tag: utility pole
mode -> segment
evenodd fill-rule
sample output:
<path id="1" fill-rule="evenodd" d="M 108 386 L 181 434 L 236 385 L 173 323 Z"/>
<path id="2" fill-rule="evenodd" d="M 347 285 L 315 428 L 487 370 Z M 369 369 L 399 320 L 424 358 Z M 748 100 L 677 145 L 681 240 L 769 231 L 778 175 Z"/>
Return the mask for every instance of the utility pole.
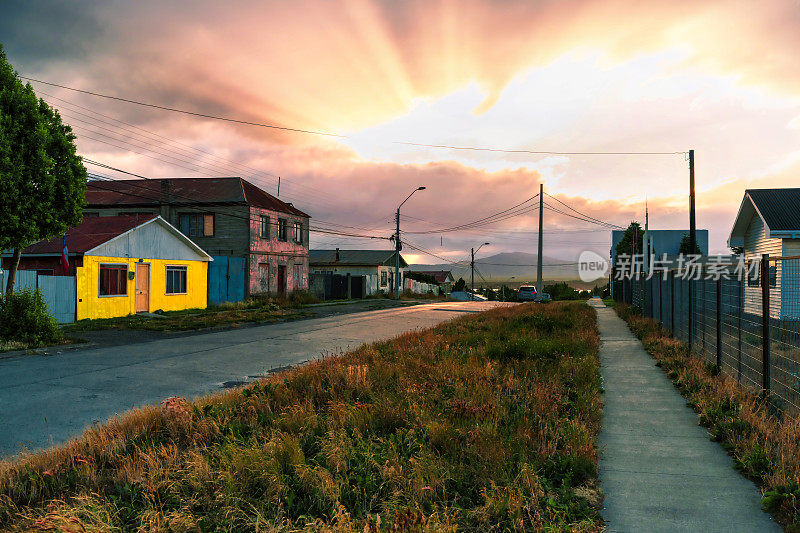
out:
<path id="1" fill-rule="evenodd" d="M 471 250 L 471 300 L 475 301 L 474 300 L 474 259 L 475 251 L 474 246 Z"/>
<path id="2" fill-rule="evenodd" d="M 399 299 L 399 292 L 400 294 L 399 286 L 400 280 L 399 276 L 400 262 L 400 253 L 402 248 L 400 238 L 400 208 L 398 207 L 396 214 L 395 253 L 395 290 L 395 299 Z"/>
<path id="3" fill-rule="evenodd" d="M 690 193 L 690 253 L 694 255 L 696 248 L 696 231 L 695 208 L 695 178 L 694 155 L 694 149 L 690 150 L 689 151 Z"/>
<path id="4" fill-rule="evenodd" d="M 538 241 L 537 270 L 537 294 L 541 295 L 543 290 L 542 279 L 542 264 L 543 242 L 543 183 L 540 183 L 539 204 L 539 218 Z"/>
<path id="5" fill-rule="evenodd" d="M 477 250 L 475 248 L 471 248 L 471 300 L 475 301 L 474 300 L 474 295 L 475 291 L 474 284 L 474 274 L 475 254 L 478 250 L 485 245 L 491 244 L 487 242 L 480 245 Z"/>
<path id="6" fill-rule="evenodd" d="M 400 236 L 400 209 L 405 202 L 408 201 L 415 192 L 426 189 L 426 187 L 422 186 L 414 190 L 408 196 L 398 207 L 396 211 L 396 230 L 394 238 L 395 238 L 395 268 L 394 285 L 395 299 L 399 299 L 400 291 L 400 252 L 402 248 Z"/>
<path id="7" fill-rule="evenodd" d="M 696 230 L 695 207 L 695 183 L 694 160 L 694 151 L 692 148 L 689 152 L 690 190 L 690 254 L 695 254 L 696 246 Z M 694 323 L 694 284 L 690 278 L 688 287 L 689 305 L 688 338 L 689 351 L 691 352 L 693 345 Z"/>

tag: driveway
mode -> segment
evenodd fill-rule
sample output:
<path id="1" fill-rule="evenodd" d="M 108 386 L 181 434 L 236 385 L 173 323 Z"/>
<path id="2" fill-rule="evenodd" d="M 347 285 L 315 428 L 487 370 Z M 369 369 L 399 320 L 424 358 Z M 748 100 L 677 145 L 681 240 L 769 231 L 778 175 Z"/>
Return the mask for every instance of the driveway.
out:
<path id="1" fill-rule="evenodd" d="M 64 442 L 80 434 L 84 428 L 135 407 L 158 404 L 168 396 L 193 398 L 263 376 L 274 370 L 305 362 L 325 354 L 336 354 L 364 343 L 385 340 L 411 330 L 426 328 L 467 313 L 478 312 L 499 305 L 514 305 L 494 302 L 442 302 L 404 308 L 388 309 L 231 330 L 124 345 L 65 351 L 53 356 L 26 356 L 0 360 L 0 455 L 12 455 L 24 449 L 37 449 Z"/>

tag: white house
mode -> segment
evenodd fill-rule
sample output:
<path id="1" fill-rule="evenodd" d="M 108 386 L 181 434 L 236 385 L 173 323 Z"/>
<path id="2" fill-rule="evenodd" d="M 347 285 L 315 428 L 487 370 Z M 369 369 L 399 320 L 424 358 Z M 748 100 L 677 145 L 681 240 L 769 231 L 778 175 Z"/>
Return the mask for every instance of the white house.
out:
<path id="1" fill-rule="evenodd" d="M 322 274 L 326 273 L 356 276 L 367 276 L 366 294 L 373 294 L 379 292 L 393 292 L 394 283 L 396 252 L 392 250 L 336 250 L 310 250 L 309 254 L 310 272 L 314 274 Z M 401 254 L 400 259 L 400 280 L 402 285 L 405 270 L 409 267 Z"/>
<path id="2" fill-rule="evenodd" d="M 730 247 L 742 247 L 745 255 L 748 259 L 761 258 L 762 254 L 768 254 L 772 258 L 785 258 L 770 263 L 770 315 L 775 318 L 792 319 L 800 319 L 800 188 L 787 188 L 783 189 L 749 189 L 745 191 L 744 197 L 727 242 Z M 750 312 L 761 313 L 761 280 L 749 280 L 745 288 L 745 306 Z"/>

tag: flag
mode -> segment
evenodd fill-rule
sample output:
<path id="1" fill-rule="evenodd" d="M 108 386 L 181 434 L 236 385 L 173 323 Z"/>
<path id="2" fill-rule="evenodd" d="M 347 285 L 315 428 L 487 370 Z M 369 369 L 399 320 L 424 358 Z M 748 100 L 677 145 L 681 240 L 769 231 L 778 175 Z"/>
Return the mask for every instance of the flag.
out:
<path id="1" fill-rule="evenodd" d="M 67 274 L 69 270 L 68 250 L 66 242 L 66 235 L 63 238 L 63 245 L 61 259 L 61 263 L 65 274 Z"/>

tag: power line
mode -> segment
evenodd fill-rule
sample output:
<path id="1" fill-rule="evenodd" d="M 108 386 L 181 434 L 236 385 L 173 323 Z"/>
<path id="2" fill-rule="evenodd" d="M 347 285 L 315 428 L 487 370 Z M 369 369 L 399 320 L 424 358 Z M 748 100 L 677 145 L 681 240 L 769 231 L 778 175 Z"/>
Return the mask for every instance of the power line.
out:
<path id="1" fill-rule="evenodd" d="M 557 213 L 579 220 L 604 227 L 610 229 L 622 229 L 621 227 L 616 225 L 579 216 L 574 215 L 561 210 L 554 207 L 544 202 L 544 208 Z"/>
<path id="2" fill-rule="evenodd" d="M 23 79 L 84 94 L 162 110 L 210 119 L 293 132 L 340 138 L 350 138 L 346 135 L 337 134 L 315 130 L 302 129 L 243 120 L 180 109 L 121 97 L 104 94 L 19 75 Z M 455 150 L 509 153 L 523 153 L 537 155 L 608 155 L 612 156 L 627 155 L 687 155 L 688 151 L 555 151 L 477 147 L 419 143 L 404 141 L 390 141 L 393 144 L 432 148 L 438 148 Z"/>
<path id="3" fill-rule="evenodd" d="M 622 226 L 610 223 L 596 218 L 581 212 L 555 197 L 547 193 L 544 194 L 551 198 L 572 211 L 586 218 L 591 219 L 599 223 L 600 223 L 622 229 Z"/>
<path id="4" fill-rule="evenodd" d="M 385 237 L 361 234 L 350 232 L 338 231 L 332 228 L 317 227 L 313 229 L 309 223 L 309 231 L 311 232 L 356 238 L 389 240 L 389 237 Z M 152 196 L 145 196 L 141 194 L 136 194 L 129 191 L 123 191 L 113 188 L 104 187 L 94 181 L 91 186 L 95 188 L 124 195 L 140 198 L 150 201 L 156 201 L 159 199 Z M 240 215 L 223 211 L 215 211 L 215 213 L 237 219 L 244 220 L 248 222 L 262 222 L 255 216 L 248 216 Z M 205 213 L 208 211 L 195 206 L 177 203 L 178 207 L 195 210 L 195 212 Z M 130 183 L 129 184 L 149 193 L 155 193 L 153 190 Z M 172 193 L 172 195 L 194 203 L 195 199 Z M 276 219 L 275 223 L 269 221 L 269 225 L 279 227 L 279 223 Z M 103 180 L 106 181 L 117 181 L 115 180 Z M 150 178 L 143 178 L 148 180 Z"/>
<path id="5" fill-rule="evenodd" d="M 258 176 L 269 177 L 272 182 L 269 187 L 274 187 L 277 183 L 280 176 L 274 173 L 257 169 L 253 167 L 222 157 L 211 152 L 167 137 L 147 129 L 113 117 L 63 99 L 42 91 L 41 93 L 50 99 L 62 102 L 58 106 L 63 114 L 73 120 L 120 135 L 132 135 L 142 140 L 150 147 L 154 141 L 158 143 L 157 147 L 173 154 L 195 158 L 200 154 L 202 159 L 213 158 L 212 164 L 202 163 L 203 167 L 219 169 L 221 165 L 226 168 L 223 172 L 246 173 L 252 180 Z M 325 193 L 317 188 L 290 180 L 288 184 L 292 189 L 301 188 L 308 191 L 310 195 L 305 195 L 304 201 L 312 201 L 321 195 Z M 72 116 L 71 112 L 86 118 L 91 122 Z M 113 127 L 114 131 L 97 124 L 97 122 Z M 292 193 L 288 196 L 300 197 L 300 193 Z M 87 112 L 79 111 L 71 108 L 76 108 Z M 148 148 L 153 152 L 161 153 L 155 150 Z"/>
<path id="6" fill-rule="evenodd" d="M 423 147 L 470 151 L 496 152 L 503 153 L 522 153 L 538 155 L 684 155 L 689 152 L 683 151 L 661 152 L 636 152 L 630 151 L 626 152 L 612 151 L 589 151 L 577 152 L 541 151 L 518 149 L 505 149 L 478 147 L 472 147 L 430 144 L 399 141 L 392 141 L 392 144 L 396 144 Z"/>
<path id="7" fill-rule="evenodd" d="M 20 75 L 19 77 L 23 79 L 51 86 L 56 87 L 94 96 L 157 109 L 190 115 L 210 119 L 230 122 L 272 129 L 310 134 L 323 136 L 338 137 L 346 137 L 342 135 L 326 132 L 296 128 L 280 126 L 272 124 L 261 123 L 213 115 L 184 110 L 115 96 L 107 95 L 90 91 L 66 86 Z"/>
<path id="8" fill-rule="evenodd" d="M 528 203 L 535 199 L 539 195 L 537 194 L 520 203 L 501 211 L 485 217 L 463 224 L 446 228 L 438 228 L 426 231 L 408 232 L 404 232 L 411 234 L 432 234 L 456 231 L 478 227 L 508 219 L 538 209 L 538 206 L 530 206 L 520 209 L 523 205 Z"/>

